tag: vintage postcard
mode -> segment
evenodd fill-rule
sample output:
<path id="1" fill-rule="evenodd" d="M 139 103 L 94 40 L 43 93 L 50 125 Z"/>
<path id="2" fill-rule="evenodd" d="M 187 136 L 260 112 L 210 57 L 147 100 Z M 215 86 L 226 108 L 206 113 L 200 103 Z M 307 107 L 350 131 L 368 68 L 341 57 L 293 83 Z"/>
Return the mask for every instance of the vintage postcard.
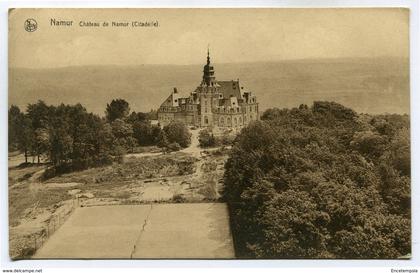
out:
<path id="1" fill-rule="evenodd" d="M 120 9 L 9 9 L 9 81 L 8 140 L 9 254 L 12 259 L 259 259 L 408 259 L 411 255 L 411 193 L 410 130 L 409 10 L 402 8 L 310 8 L 288 9 L 284 8 Z"/>

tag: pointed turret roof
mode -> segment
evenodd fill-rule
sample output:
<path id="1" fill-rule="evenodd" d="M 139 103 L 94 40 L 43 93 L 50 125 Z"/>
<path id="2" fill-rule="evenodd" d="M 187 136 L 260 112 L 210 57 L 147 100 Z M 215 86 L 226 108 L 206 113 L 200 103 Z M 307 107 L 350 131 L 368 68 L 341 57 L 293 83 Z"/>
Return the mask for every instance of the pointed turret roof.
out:
<path id="1" fill-rule="evenodd" d="M 203 79 L 202 84 L 204 84 L 208 86 L 210 86 L 214 84 L 216 80 L 215 81 L 214 69 L 210 62 L 210 56 L 209 49 L 208 47 L 207 56 L 207 62 L 203 69 Z"/>

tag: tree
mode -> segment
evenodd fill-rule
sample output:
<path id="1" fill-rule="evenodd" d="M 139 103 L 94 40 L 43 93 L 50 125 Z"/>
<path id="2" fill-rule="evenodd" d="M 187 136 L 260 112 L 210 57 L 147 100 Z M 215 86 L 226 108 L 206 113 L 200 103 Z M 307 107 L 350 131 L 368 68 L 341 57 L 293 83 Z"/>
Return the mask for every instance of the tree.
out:
<path id="1" fill-rule="evenodd" d="M 378 133 L 370 131 L 362 131 L 354 133 L 353 139 L 350 144 L 352 145 L 353 149 L 355 149 L 361 153 L 365 156 L 372 158 L 376 158 L 382 154 L 384 150 L 384 144 L 385 144 L 384 140 Z"/>
<path id="2" fill-rule="evenodd" d="M 138 112 L 137 113 L 133 111 L 128 117 L 126 121 L 133 125 L 135 124 L 133 123 L 140 122 L 149 122 L 150 119 L 148 113 Z"/>
<path id="3" fill-rule="evenodd" d="M 80 104 L 72 105 L 66 105 L 62 104 L 57 107 L 50 106 L 50 112 L 47 138 L 48 142 L 48 152 L 49 158 L 53 166 L 46 173 L 45 178 L 61 173 L 85 169 L 91 167 L 110 163 L 120 157 L 120 153 L 117 150 L 116 139 L 111 126 L 98 116 L 87 112 L 85 108 Z M 118 126 L 114 126 L 120 129 L 119 133 L 125 131 Z M 43 133 L 45 136 L 45 129 Z"/>
<path id="4" fill-rule="evenodd" d="M 37 162 L 39 165 L 40 161 L 40 156 L 41 154 L 45 154 L 48 151 L 50 142 L 49 141 L 49 133 L 47 129 L 43 128 L 39 128 L 35 130 L 35 149 L 37 156 Z"/>
<path id="5" fill-rule="evenodd" d="M 123 156 L 123 151 L 119 150 L 116 150 L 115 137 L 112 131 L 111 124 L 100 121 L 95 132 L 96 137 L 95 148 L 98 159 L 98 165 L 103 165 L 112 163 L 113 157 L 120 158 Z"/>
<path id="6" fill-rule="evenodd" d="M 357 115 L 357 113 L 353 110 L 344 106 L 334 102 L 316 101 L 315 101 L 312 108 L 314 112 L 319 113 L 325 116 L 331 115 L 337 120 L 341 120 L 346 119 L 350 120 L 354 119 Z"/>
<path id="7" fill-rule="evenodd" d="M 28 163 L 28 157 L 33 145 L 32 132 L 31 120 L 26 116 L 22 114 L 22 115 L 17 124 L 16 131 L 17 135 L 16 137 L 17 142 L 17 146 L 20 151 L 24 153 L 25 161 L 25 163 Z"/>
<path id="8" fill-rule="evenodd" d="M 106 108 L 106 112 L 105 112 L 108 122 L 112 122 L 117 119 L 124 119 L 128 116 L 130 112 L 130 108 L 128 102 L 123 99 L 113 99 L 110 104 L 107 104 Z"/>
<path id="9" fill-rule="evenodd" d="M 225 166 L 224 180 L 225 184 L 224 198 L 228 202 L 236 251 L 239 257 L 251 258 L 395 258 L 410 253 L 410 196 L 409 123 L 406 116 L 366 117 L 361 118 L 354 111 L 338 104 L 327 102 L 315 102 L 313 106 L 279 110 L 271 109 L 262 115 L 266 120 L 255 122 L 244 128 L 237 137 Z M 387 122 L 378 123 L 379 118 Z M 403 224 L 397 227 L 398 221 Z"/>
<path id="10" fill-rule="evenodd" d="M 184 123 L 176 121 L 172 121 L 172 122 L 165 126 L 163 129 L 167 138 L 170 143 L 177 142 L 181 147 L 185 148 L 189 146 L 191 142 L 191 134 L 188 129 L 188 128 Z"/>
<path id="11" fill-rule="evenodd" d="M 161 130 L 157 138 L 157 146 L 161 148 L 166 148 L 169 144 L 169 143 L 168 139 L 164 130 Z"/>
<path id="12" fill-rule="evenodd" d="M 116 140 L 116 145 L 117 145 L 123 148 L 127 151 L 127 150 L 131 150 L 132 151 L 137 142 L 135 138 L 133 136 L 133 129 L 132 125 L 128 123 L 121 119 L 115 119 L 111 124 L 113 135 L 115 136 Z"/>
<path id="13" fill-rule="evenodd" d="M 40 128 L 44 128 L 48 127 L 51 108 L 45 104 L 45 102 L 41 100 L 40 100 L 35 104 L 28 104 L 27 109 L 27 115 L 31 120 L 33 129 L 35 130 Z"/>
<path id="14" fill-rule="evenodd" d="M 37 157 L 38 164 L 40 161 L 40 156 L 47 153 L 48 145 L 48 140 L 47 132 L 50 125 L 50 120 L 52 117 L 51 112 L 53 111 L 53 107 L 49 107 L 44 102 L 40 100 L 35 104 L 29 104 L 27 107 L 27 116 L 31 122 L 31 129 L 30 131 L 32 136 L 31 147 L 31 151 L 34 162 L 34 157 Z"/>
<path id="15" fill-rule="evenodd" d="M 411 171 L 410 148 L 410 133 L 408 127 L 402 128 L 396 131 L 396 132 L 390 141 L 389 146 L 390 147 L 389 151 L 391 154 L 393 167 L 404 176 L 411 176 Z"/>
<path id="16" fill-rule="evenodd" d="M 288 190 L 275 195 L 271 200 L 267 202 L 267 206 L 264 210 L 259 221 L 262 226 L 264 226 L 263 233 L 264 239 L 256 244 L 254 247 L 257 257 L 265 258 L 292 257 L 328 257 L 327 248 L 328 235 L 327 226 L 330 222 L 330 218 L 328 214 L 319 210 L 315 202 L 308 193 L 290 190 Z"/>
<path id="17" fill-rule="evenodd" d="M 13 105 L 10 106 L 8 113 L 8 148 L 9 152 L 14 151 L 18 149 L 19 143 L 18 139 L 23 130 L 22 125 L 23 127 L 23 123 L 24 115 L 17 106 Z"/>
<path id="18" fill-rule="evenodd" d="M 199 137 L 198 137 L 200 145 L 200 147 L 212 147 L 216 145 L 216 139 L 211 131 L 207 129 L 204 129 L 199 132 Z"/>
<path id="19" fill-rule="evenodd" d="M 133 125 L 133 135 L 136 139 L 139 144 L 140 145 L 144 146 L 151 145 L 155 145 L 156 143 L 157 138 L 161 130 L 159 126 L 151 125 L 150 122 L 146 121 L 136 121 Z"/>
<path id="20" fill-rule="evenodd" d="M 269 108 L 261 115 L 261 119 L 264 120 L 274 120 L 281 117 L 282 116 L 287 114 L 288 110 L 289 109 L 285 109 L 281 110 L 277 108 Z"/>
<path id="21" fill-rule="evenodd" d="M 98 116 L 88 112 L 81 104 L 71 105 L 48 106 L 44 102 L 40 101 L 35 104 L 28 104 L 27 114 L 22 113 L 19 108 L 14 106 L 9 109 L 9 135 L 14 140 L 9 140 L 10 146 L 16 147 L 25 154 L 25 162 L 29 161 L 28 156 L 32 155 L 34 161 L 36 155 L 40 164 L 40 156 L 46 155 L 51 163 L 45 174 L 45 179 L 60 173 L 78 170 L 110 163 L 121 158 L 124 149 L 131 148 L 136 144 L 136 140 L 132 137 L 133 132 L 131 124 L 119 119 L 115 120 L 111 125 Z M 119 149 L 120 145 L 124 147 Z"/>
<path id="22" fill-rule="evenodd" d="M 158 125 L 152 125 L 151 136 L 153 139 L 153 145 L 157 145 L 158 141 L 158 139 L 162 131 L 161 127 Z"/>
<path id="23" fill-rule="evenodd" d="M 49 128 L 49 139 L 50 143 L 49 158 L 53 165 L 55 169 L 59 168 L 70 163 L 71 163 L 71 156 L 73 140 L 70 134 L 70 125 L 68 121 L 65 117 L 66 111 L 64 105 L 54 109 L 55 115 L 50 119 L 51 125 Z"/>

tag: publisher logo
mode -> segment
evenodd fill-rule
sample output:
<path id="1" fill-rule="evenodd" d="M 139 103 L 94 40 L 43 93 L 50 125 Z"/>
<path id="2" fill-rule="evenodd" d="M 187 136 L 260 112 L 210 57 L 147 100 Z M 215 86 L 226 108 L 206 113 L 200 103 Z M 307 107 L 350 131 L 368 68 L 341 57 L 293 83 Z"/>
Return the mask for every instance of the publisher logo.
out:
<path id="1" fill-rule="evenodd" d="M 35 19 L 30 19 L 32 18 L 25 20 L 24 27 L 26 31 L 30 32 L 34 32 L 37 28 L 37 23 Z"/>

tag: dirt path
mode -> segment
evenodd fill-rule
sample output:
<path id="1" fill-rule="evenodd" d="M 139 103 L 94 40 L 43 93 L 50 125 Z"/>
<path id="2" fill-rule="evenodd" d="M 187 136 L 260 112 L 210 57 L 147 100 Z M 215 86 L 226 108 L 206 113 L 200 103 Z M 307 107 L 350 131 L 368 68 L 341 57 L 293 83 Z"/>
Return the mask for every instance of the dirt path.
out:
<path id="1" fill-rule="evenodd" d="M 161 152 L 147 152 L 143 153 L 134 153 L 126 154 L 125 157 L 129 158 L 133 157 L 131 158 L 139 158 L 151 156 L 158 156 L 164 154 Z"/>
<path id="2" fill-rule="evenodd" d="M 203 149 L 199 147 L 199 142 L 198 137 L 200 129 L 190 130 L 191 134 L 191 142 L 190 146 L 182 150 L 181 151 L 190 155 L 197 158 L 201 158 L 201 153 Z"/>

